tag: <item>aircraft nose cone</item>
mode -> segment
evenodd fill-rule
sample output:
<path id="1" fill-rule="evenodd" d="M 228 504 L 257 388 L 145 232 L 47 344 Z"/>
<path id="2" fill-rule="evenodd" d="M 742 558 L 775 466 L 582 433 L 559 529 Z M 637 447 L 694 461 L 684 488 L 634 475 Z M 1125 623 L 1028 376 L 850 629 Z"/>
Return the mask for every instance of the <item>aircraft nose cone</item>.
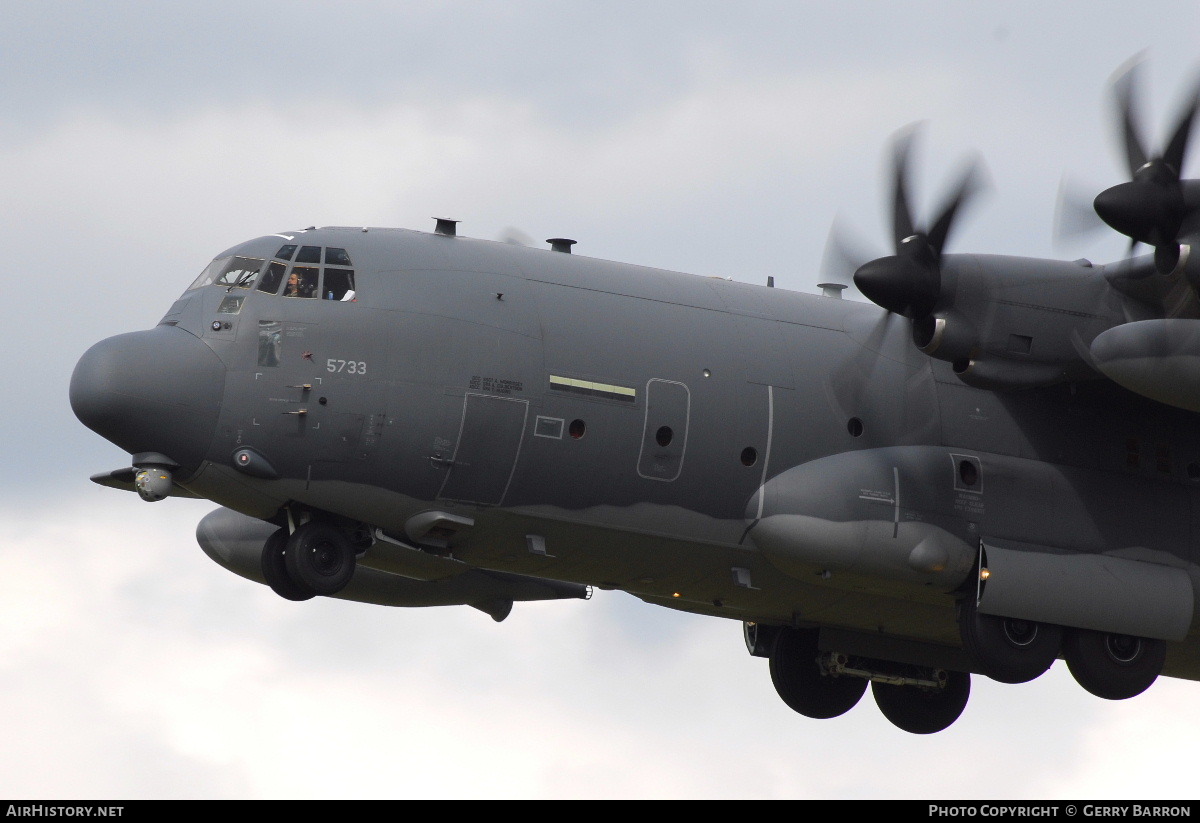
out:
<path id="1" fill-rule="evenodd" d="M 70 401 L 75 415 L 86 426 L 130 453 L 159 452 L 177 462 L 185 474 L 196 470 L 205 454 L 215 430 L 224 387 L 225 369 L 219 358 L 203 341 L 187 332 L 171 326 L 160 326 L 153 329 L 114 336 L 92 346 L 77 363 L 70 382 Z"/>

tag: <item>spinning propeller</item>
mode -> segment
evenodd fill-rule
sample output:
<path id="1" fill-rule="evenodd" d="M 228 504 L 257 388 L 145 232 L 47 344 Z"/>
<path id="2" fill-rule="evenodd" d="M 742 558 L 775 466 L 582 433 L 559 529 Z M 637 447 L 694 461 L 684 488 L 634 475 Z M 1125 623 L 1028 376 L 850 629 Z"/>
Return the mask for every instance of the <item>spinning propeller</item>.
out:
<path id="1" fill-rule="evenodd" d="M 853 277 L 855 285 L 864 296 L 890 312 L 901 315 L 911 320 L 919 320 L 933 313 L 941 293 L 941 256 L 958 210 L 980 189 L 978 167 L 975 163 L 968 167 L 938 216 L 928 228 L 916 226 L 909 199 L 908 168 L 914 132 L 910 130 L 897 139 L 893 156 L 893 200 L 892 217 L 894 254 L 867 262 L 858 268 Z"/>
<path id="2" fill-rule="evenodd" d="M 1110 227 L 1131 238 L 1131 250 L 1140 242 L 1154 247 L 1155 268 L 1162 274 L 1169 274 L 1178 264 L 1180 254 L 1179 237 L 1184 219 L 1198 205 L 1194 194 L 1189 197 L 1180 178 L 1193 121 L 1200 101 L 1195 92 L 1185 107 L 1165 149 L 1151 157 L 1139 133 L 1135 87 L 1137 63 L 1133 63 L 1113 84 L 1119 111 L 1123 147 L 1131 180 L 1103 191 L 1094 200 L 1094 210 Z"/>

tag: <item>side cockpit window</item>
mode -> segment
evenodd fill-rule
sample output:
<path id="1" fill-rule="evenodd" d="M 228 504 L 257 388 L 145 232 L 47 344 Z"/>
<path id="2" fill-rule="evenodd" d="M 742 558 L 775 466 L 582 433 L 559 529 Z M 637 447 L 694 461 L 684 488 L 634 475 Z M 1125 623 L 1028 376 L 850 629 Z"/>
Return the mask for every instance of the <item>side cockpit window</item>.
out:
<path id="1" fill-rule="evenodd" d="M 262 259 L 239 257 L 234 257 L 231 263 L 221 272 L 216 281 L 216 285 L 243 288 L 250 288 L 254 283 L 264 264 Z"/>
<path id="2" fill-rule="evenodd" d="M 257 289 L 261 291 L 272 294 L 277 294 L 283 281 L 287 266 L 283 263 L 275 261 L 269 263 L 264 274 L 260 280 Z"/>
<path id="3" fill-rule="evenodd" d="M 347 302 L 351 301 L 355 298 L 354 277 L 354 270 L 332 268 L 326 267 L 324 274 L 324 282 L 321 290 L 326 299 Z"/>
<path id="4" fill-rule="evenodd" d="M 353 301 L 356 295 L 353 270 L 348 267 L 353 266 L 345 248 L 327 247 L 325 251 L 324 261 L 325 267 L 321 293 L 325 299 L 346 302 Z"/>
<path id="5" fill-rule="evenodd" d="M 354 270 L 350 268 L 350 257 L 344 248 L 336 248 L 331 246 L 325 250 L 325 280 L 320 286 L 320 293 L 327 300 L 337 300 L 343 302 L 348 302 L 354 300 Z"/>
<path id="6" fill-rule="evenodd" d="M 219 258 L 210 263 L 190 286 L 189 290 L 195 289 L 208 285 L 217 285 L 229 288 L 249 288 L 253 286 L 264 264 L 263 259 L 238 256 Z"/>

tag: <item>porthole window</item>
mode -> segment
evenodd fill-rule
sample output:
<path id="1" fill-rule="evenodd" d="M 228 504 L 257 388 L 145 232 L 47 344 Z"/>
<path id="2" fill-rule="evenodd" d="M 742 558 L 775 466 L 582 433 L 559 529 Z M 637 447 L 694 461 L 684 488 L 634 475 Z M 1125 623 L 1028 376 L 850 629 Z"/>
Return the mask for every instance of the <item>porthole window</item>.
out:
<path id="1" fill-rule="evenodd" d="M 656 432 L 655 439 L 660 447 L 668 447 L 673 438 L 673 432 L 671 428 L 667 426 L 661 426 Z"/>
<path id="2" fill-rule="evenodd" d="M 575 419 L 569 424 L 568 432 L 572 438 L 579 439 L 583 437 L 586 429 L 586 425 L 584 421 L 580 419 Z"/>
<path id="3" fill-rule="evenodd" d="M 748 467 L 753 466 L 757 461 L 757 451 L 752 447 L 747 447 L 742 450 L 740 458 L 742 464 Z"/>
<path id="4" fill-rule="evenodd" d="M 978 468 L 972 460 L 962 460 L 959 464 L 959 476 L 964 486 L 973 487 L 977 485 L 979 478 Z"/>
<path id="5" fill-rule="evenodd" d="M 864 430 L 864 425 L 860 418 L 853 417 L 848 420 L 847 429 L 850 435 L 854 437 L 858 437 L 862 435 Z"/>

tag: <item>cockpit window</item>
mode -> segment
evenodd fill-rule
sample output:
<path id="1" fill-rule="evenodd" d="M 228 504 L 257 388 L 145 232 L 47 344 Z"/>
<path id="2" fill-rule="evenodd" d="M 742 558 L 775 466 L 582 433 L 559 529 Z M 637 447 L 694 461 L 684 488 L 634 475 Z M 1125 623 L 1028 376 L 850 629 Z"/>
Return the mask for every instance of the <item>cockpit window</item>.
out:
<path id="1" fill-rule="evenodd" d="M 351 301 L 355 298 L 354 275 L 353 270 L 332 268 L 326 267 L 324 273 L 324 282 L 322 286 L 322 293 L 325 299 L 340 301 Z"/>
<path id="2" fill-rule="evenodd" d="M 325 251 L 325 262 L 327 265 L 348 266 L 352 265 L 348 254 L 344 248 L 327 247 Z"/>
<path id="3" fill-rule="evenodd" d="M 236 256 L 228 258 L 218 258 L 208 265 L 190 286 L 189 290 L 212 284 L 228 287 L 248 288 L 253 285 L 264 263 L 263 259 Z"/>
<path id="4" fill-rule="evenodd" d="M 252 286 L 263 266 L 264 261 L 261 259 L 240 257 L 234 257 L 229 266 L 222 271 L 215 284 L 243 288 L 248 288 Z"/>
<path id="5" fill-rule="evenodd" d="M 321 247 L 317 246 L 302 246 L 296 257 L 295 263 L 321 263 Z"/>
<path id="6" fill-rule="evenodd" d="M 283 245 L 275 255 L 276 258 L 290 261 L 297 247 L 295 244 L 289 244 L 287 245 Z"/>
<path id="7" fill-rule="evenodd" d="M 281 294 L 286 297 L 319 298 L 330 301 L 351 302 L 356 301 L 355 271 L 349 267 L 351 263 L 349 254 L 345 248 L 310 246 L 302 246 L 289 245 L 281 248 L 275 258 L 287 258 L 294 254 L 297 264 L 289 266 L 277 259 L 267 263 L 258 279 L 257 290 L 271 294 Z M 298 265 L 308 261 L 319 264 L 323 256 L 326 265 Z"/>
<path id="8" fill-rule="evenodd" d="M 270 262 L 257 287 L 259 291 L 273 294 L 277 293 L 282 282 L 286 268 L 285 264 L 277 262 Z"/>
<path id="9" fill-rule="evenodd" d="M 319 276 L 319 268 L 295 266 L 289 275 L 288 280 L 283 292 L 284 297 L 293 297 L 312 298 L 316 296 Z"/>

